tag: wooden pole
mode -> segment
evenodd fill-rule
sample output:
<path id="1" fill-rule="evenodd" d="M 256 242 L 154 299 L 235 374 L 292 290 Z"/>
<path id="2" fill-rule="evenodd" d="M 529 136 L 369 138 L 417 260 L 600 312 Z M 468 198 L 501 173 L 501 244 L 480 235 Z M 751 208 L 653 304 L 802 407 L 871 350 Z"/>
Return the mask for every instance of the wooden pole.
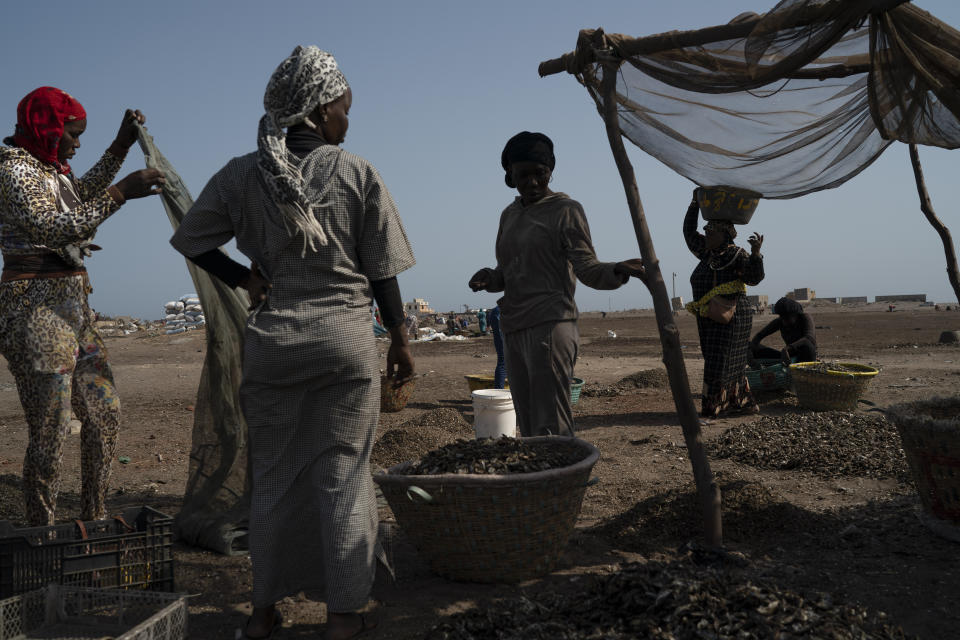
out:
<path id="1" fill-rule="evenodd" d="M 916 144 L 910 142 L 909 151 L 921 206 L 921 210 L 931 225 L 939 235 L 943 244 L 946 258 L 948 279 L 954 291 L 956 298 L 960 303 L 960 272 L 950 231 L 937 216 L 934 211 L 930 197 L 925 184 Z"/>
<path id="2" fill-rule="evenodd" d="M 755 19 L 694 30 L 674 31 L 637 38 L 621 37 L 618 51 L 622 56 L 647 55 L 669 50 L 695 46 L 702 46 L 721 41 L 748 37 L 763 20 L 763 15 Z M 569 64 L 594 62 L 588 50 L 580 52 L 584 57 L 577 61 L 577 51 L 565 54 L 559 58 L 548 60 L 540 63 L 538 70 L 541 77 L 568 71 L 579 73 L 582 69 L 571 69 Z M 794 14 L 791 23 L 778 26 L 783 29 L 815 23 L 825 15 L 830 15 L 835 12 L 834 4 L 822 5 Z M 871 9 L 872 13 L 888 11 L 909 0 L 877 0 Z M 838 4 L 845 3 L 849 0 L 834 0 Z"/>
<path id="3" fill-rule="evenodd" d="M 616 80 L 619 62 L 605 63 L 602 90 L 604 101 L 604 117 L 608 138 L 624 187 L 628 205 L 641 255 L 646 271 L 646 284 L 652 296 L 663 350 L 663 361 L 666 367 L 677 412 L 681 424 L 703 511 L 706 542 L 710 547 L 720 547 L 722 543 L 721 498 L 704 449 L 699 417 L 691 395 L 676 323 L 644 213 L 633 169 L 624 147 L 617 113 Z"/>

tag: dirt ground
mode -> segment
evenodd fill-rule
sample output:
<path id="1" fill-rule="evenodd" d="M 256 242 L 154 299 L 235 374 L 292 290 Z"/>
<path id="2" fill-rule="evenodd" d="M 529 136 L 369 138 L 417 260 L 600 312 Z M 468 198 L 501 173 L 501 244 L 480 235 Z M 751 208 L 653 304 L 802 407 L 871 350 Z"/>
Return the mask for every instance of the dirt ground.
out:
<path id="1" fill-rule="evenodd" d="M 711 465 L 725 493 L 726 546 L 747 556 L 756 572 L 796 592 L 825 591 L 840 599 L 885 613 L 908 634 L 925 639 L 960 637 L 960 544 L 933 535 L 916 517 L 916 490 L 908 479 L 892 477 L 827 477 L 800 469 L 763 470 L 711 456 Z M 690 526 L 662 502 L 694 491 L 691 471 L 669 388 L 656 386 L 614 396 L 582 396 L 575 408 L 578 435 L 602 451 L 593 473 L 600 481 L 588 489 L 576 530 L 555 574 L 515 586 L 456 583 L 434 576 L 399 531 L 393 551 L 396 581 L 378 580 L 369 615 L 380 624 L 367 638 L 399 640 L 418 638 L 449 615 L 475 607 L 495 607 L 494 600 L 554 588 L 575 588 L 584 575 L 606 575 L 621 562 L 673 556 L 686 541 L 703 539 L 696 520 Z M 107 339 L 125 416 L 117 454 L 130 462 L 114 464 L 109 509 L 145 504 L 175 514 L 187 479 L 195 396 L 205 347 L 201 331 L 175 336 L 137 334 Z M 821 359 L 863 363 L 882 368 L 864 397 L 882 407 L 903 401 L 957 393 L 960 386 L 960 344 L 938 344 L 941 331 L 960 329 L 960 313 L 902 304 L 891 314 L 883 304 L 847 308 L 825 303 L 808 308 L 816 322 Z M 231 639 L 249 610 L 250 566 L 248 557 L 226 557 L 178 544 L 175 549 L 177 590 L 190 594 L 190 637 L 204 640 Z M 438 408 L 453 408 L 471 423 L 472 409 L 464 374 L 491 373 L 496 358 L 490 337 L 457 342 L 423 342 L 412 346 L 420 378 L 411 401 L 401 413 L 381 415 L 382 434 Z M 587 314 L 579 321 L 582 341 L 576 374 L 589 384 L 610 385 L 637 371 L 662 368 L 659 339 L 652 312 Z M 27 432 L 13 381 L 5 366 L 0 371 L 0 487 L 17 487 Z M 298 595 L 279 605 L 286 621 L 275 639 L 319 637 L 325 617 L 324 607 Z M 773 416 L 795 419 L 804 414 L 791 394 L 764 396 L 761 415 L 710 421 L 703 429 L 708 445 L 731 427 Z M 79 436 L 71 436 L 64 457 L 64 488 L 58 513 L 66 520 L 78 515 Z M 698 405 L 702 366 L 695 325 L 689 314 L 677 315 L 689 379 Z M 737 502 L 735 493 L 748 482 L 767 496 L 761 503 Z M 0 518 L 22 519 L 22 506 L 8 497 L 0 501 Z M 754 331 L 771 318 L 769 314 L 755 317 Z M 391 523 L 393 515 L 385 508 L 381 519 Z"/>

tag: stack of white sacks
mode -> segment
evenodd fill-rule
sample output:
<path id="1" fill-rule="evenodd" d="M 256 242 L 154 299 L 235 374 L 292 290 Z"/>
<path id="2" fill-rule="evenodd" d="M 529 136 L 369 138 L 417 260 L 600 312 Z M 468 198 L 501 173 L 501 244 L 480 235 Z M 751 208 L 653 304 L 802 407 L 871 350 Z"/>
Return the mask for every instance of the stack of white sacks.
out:
<path id="1" fill-rule="evenodd" d="M 200 302 L 196 293 L 191 293 L 180 297 L 179 300 L 167 302 L 164 306 L 165 320 L 164 328 L 167 335 L 180 333 L 203 326 L 206 322 Z"/>

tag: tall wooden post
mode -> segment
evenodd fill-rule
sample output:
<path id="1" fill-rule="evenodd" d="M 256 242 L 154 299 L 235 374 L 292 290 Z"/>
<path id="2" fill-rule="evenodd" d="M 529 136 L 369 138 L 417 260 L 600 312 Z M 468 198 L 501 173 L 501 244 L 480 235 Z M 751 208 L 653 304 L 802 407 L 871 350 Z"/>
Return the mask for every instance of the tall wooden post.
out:
<path id="1" fill-rule="evenodd" d="M 609 143 L 621 177 L 641 256 L 646 269 L 646 284 L 652 296 L 663 350 L 663 361 L 666 367 L 676 408 L 683 432 L 703 512 L 706 543 L 714 547 L 722 546 L 721 497 L 705 452 L 698 414 L 691 395 L 677 327 L 645 217 L 633 169 L 623 143 L 617 112 L 616 83 L 619 61 L 604 62 L 603 70 L 602 91 L 604 106 L 604 117 Z"/>
<path id="2" fill-rule="evenodd" d="M 909 151 L 922 211 L 930 224 L 932 225 L 939 235 L 943 244 L 947 266 L 946 270 L 949 281 L 959 302 L 960 302 L 960 273 L 951 235 L 949 230 L 941 220 L 935 214 L 923 175 L 916 143 L 909 143 Z"/>

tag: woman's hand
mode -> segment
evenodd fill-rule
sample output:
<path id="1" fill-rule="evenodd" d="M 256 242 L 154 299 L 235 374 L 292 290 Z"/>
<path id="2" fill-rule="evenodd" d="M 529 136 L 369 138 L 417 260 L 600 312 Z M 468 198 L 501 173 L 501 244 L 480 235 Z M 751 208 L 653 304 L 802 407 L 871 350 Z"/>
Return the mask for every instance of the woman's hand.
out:
<path id="1" fill-rule="evenodd" d="M 256 262 L 251 263 L 250 272 L 245 280 L 240 283 L 245 288 L 249 296 L 251 303 L 248 310 L 253 310 L 266 300 L 272 285 L 263 275 L 260 271 Z"/>
<path id="2" fill-rule="evenodd" d="M 751 253 L 754 255 L 759 255 L 761 246 L 763 242 L 763 236 L 757 233 L 753 233 L 749 238 L 748 241 L 751 247 Z"/>
<path id="3" fill-rule="evenodd" d="M 614 267 L 614 273 L 623 276 L 632 277 L 636 277 L 646 284 L 646 274 L 642 259 L 636 258 L 616 263 Z"/>
<path id="4" fill-rule="evenodd" d="M 115 185 L 125 200 L 140 198 L 161 193 L 163 184 L 165 184 L 165 178 L 162 173 L 157 169 L 143 169 L 134 172 L 119 181 Z"/>
<path id="5" fill-rule="evenodd" d="M 123 117 L 122 122 L 115 140 L 121 146 L 125 149 L 129 149 L 137 140 L 137 123 L 141 124 L 145 124 L 145 117 L 140 110 L 135 110 L 127 109 Z"/>
<path id="6" fill-rule="evenodd" d="M 487 267 L 476 272 L 469 280 L 468 285 L 474 292 L 485 290 L 489 283 L 489 276 Z"/>

